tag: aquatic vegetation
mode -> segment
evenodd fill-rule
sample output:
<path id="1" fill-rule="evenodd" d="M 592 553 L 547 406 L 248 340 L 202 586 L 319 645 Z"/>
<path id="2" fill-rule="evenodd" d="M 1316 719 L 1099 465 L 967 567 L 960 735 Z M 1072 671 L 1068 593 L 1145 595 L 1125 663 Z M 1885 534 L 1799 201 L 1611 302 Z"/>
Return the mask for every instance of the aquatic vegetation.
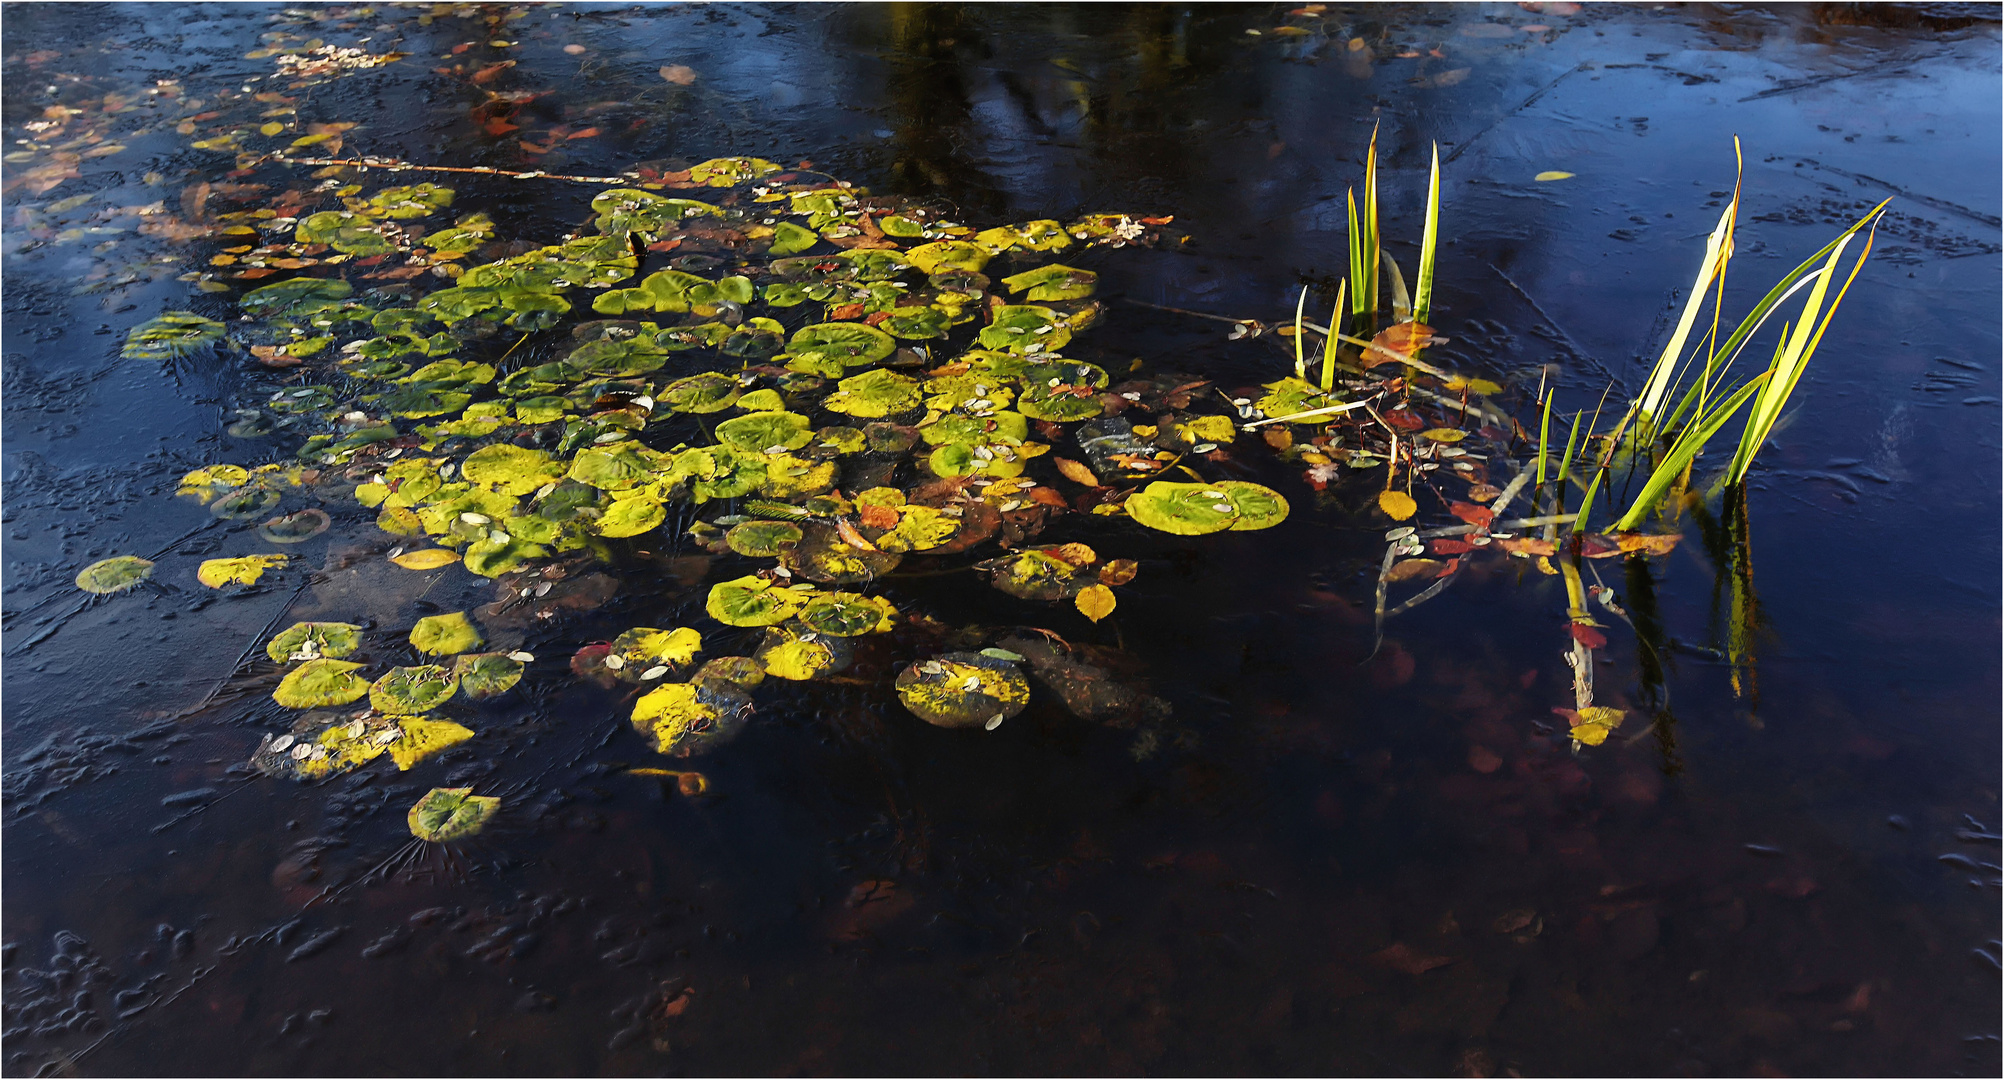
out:
<path id="1" fill-rule="evenodd" d="M 471 787 L 433 788 L 409 809 L 406 822 L 411 834 L 419 840 L 434 843 L 449 843 L 478 834 L 501 806 L 499 797 L 473 795 Z"/>
<path id="2" fill-rule="evenodd" d="M 162 361 L 184 358 L 222 338 L 226 329 L 223 324 L 192 312 L 171 310 L 130 330 L 120 355 L 127 359 Z"/>
<path id="3" fill-rule="evenodd" d="M 151 576 L 154 562 L 136 556 L 119 556 L 94 563 L 80 571 L 74 580 L 78 588 L 90 593 L 103 595 L 121 592 L 131 589 Z"/>

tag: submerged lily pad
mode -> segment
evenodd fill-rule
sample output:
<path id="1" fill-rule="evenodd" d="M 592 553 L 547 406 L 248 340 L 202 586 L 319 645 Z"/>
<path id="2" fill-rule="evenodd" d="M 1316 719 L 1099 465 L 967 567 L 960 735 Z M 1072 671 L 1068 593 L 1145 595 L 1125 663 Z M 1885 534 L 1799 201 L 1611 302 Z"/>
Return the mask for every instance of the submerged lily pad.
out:
<path id="1" fill-rule="evenodd" d="M 520 681 L 525 671 L 524 662 L 507 653 L 492 652 L 488 653 L 458 655 L 454 660 L 453 674 L 458 680 L 460 689 L 472 700 L 485 700 L 506 692 Z"/>
<path id="2" fill-rule="evenodd" d="M 309 540 L 327 531 L 331 526 L 331 518 L 326 512 L 317 508 L 310 508 L 269 519 L 257 528 L 258 535 L 269 542 L 280 544 L 295 544 Z"/>
<path id="3" fill-rule="evenodd" d="M 164 361 L 186 357 L 221 338 L 226 328 L 222 323 L 185 311 L 169 311 L 134 328 L 129 332 L 121 354 L 126 359 Z"/>
<path id="4" fill-rule="evenodd" d="M 271 696 L 281 706 L 298 709 L 320 708 L 349 704 L 368 694 L 370 690 L 370 682 L 352 673 L 364 665 L 353 662 L 330 659 L 308 660 L 286 675 Z"/>
<path id="5" fill-rule="evenodd" d="M 1019 598 L 1050 602 L 1075 596 L 1098 579 L 1088 568 L 1093 559 L 1089 548 L 1083 561 L 1075 561 L 1062 557 L 1063 548 L 1027 548 L 1014 554 L 979 564 L 976 568 L 989 572 L 991 582 L 997 589 Z M 1084 545 L 1066 545 L 1075 549 Z"/>
<path id="6" fill-rule="evenodd" d="M 279 503 L 281 496 L 279 492 L 257 484 L 250 484 L 219 496 L 210 505 L 211 513 L 216 517 L 227 520 L 239 520 L 252 518 L 267 512 Z"/>
<path id="7" fill-rule="evenodd" d="M 816 632 L 839 637 L 856 636 L 889 631 L 895 628 L 897 609 L 888 601 L 880 597 L 846 592 L 816 594 L 801 610 L 798 617 L 801 624 Z"/>
<path id="8" fill-rule="evenodd" d="M 99 595 L 118 593 L 134 587 L 151 576 L 154 562 L 135 556 L 118 556 L 94 563 L 80 571 L 75 579 L 76 586 L 84 591 Z"/>
<path id="9" fill-rule="evenodd" d="M 789 522 L 769 521 L 750 521 L 733 526 L 725 535 L 725 542 L 732 552 L 751 557 L 772 557 L 799 541 L 803 534 L 800 527 Z"/>
<path id="10" fill-rule="evenodd" d="M 419 652 L 429 655 L 448 655 L 466 652 L 482 644 L 482 636 L 464 611 L 447 614 L 425 617 L 418 619 L 409 635 L 410 642 Z"/>
<path id="11" fill-rule="evenodd" d="M 794 574 L 809 581 L 826 584 L 855 585 L 868 583 L 895 569 L 903 557 L 899 554 L 882 550 L 865 550 L 849 544 L 835 528 L 817 523 L 803 525 L 803 538 L 793 548 L 780 552 L 781 565 Z"/>
<path id="12" fill-rule="evenodd" d="M 392 669 L 367 687 L 371 707 L 380 713 L 395 715 L 416 715 L 429 712 L 454 696 L 458 688 L 457 680 L 451 671 L 439 665 L 427 664 Z"/>
<path id="13" fill-rule="evenodd" d="M 480 832 L 499 809 L 499 797 L 471 795 L 472 787 L 433 788 L 407 812 L 407 825 L 412 835 L 420 840 L 437 843 L 447 843 L 467 838 Z"/>
<path id="14" fill-rule="evenodd" d="M 284 663 L 346 656 L 359 649 L 361 626 L 337 622 L 298 622 L 274 637 L 267 645 L 267 653 L 275 662 Z"/>
<path id="15" fill-rule="evenodd" d="M 686 755 L 703 751 L 730 739 L 739 731 L 751 709 L 751 699 L 731 681 L 715 680 L 699 683 L 669 683 L 655 688 L 637 700 L 632 713 L 632 723 L 657 753 Z"/>
<path id="16" fill-rule="evenodd" d="M 1228 530 L 1247 531 L 1267 528 L 1280 523 L 1289 513 L 1288 503 L 1277 491 L 1244 481 L 1221 481 L 1214 484 L 1194 484 L 1157 481 L 1127 500 L 1127 512 L 1134 520 L 1149 527 L 1178 535 L 1200 535 Z"/>
<path id="17" fill-rule="evenodd" d="M 951 728 L 982 727 L 991 730 L 1004 720 L 1020 713 L 1028 705 L 1030 689 L 1026 676 L 1013 662 L 975 652 L 957 652 L 909 665 L 898 676 L 895 684 L 901 703 L 916 716 L 936 726 Z"/>

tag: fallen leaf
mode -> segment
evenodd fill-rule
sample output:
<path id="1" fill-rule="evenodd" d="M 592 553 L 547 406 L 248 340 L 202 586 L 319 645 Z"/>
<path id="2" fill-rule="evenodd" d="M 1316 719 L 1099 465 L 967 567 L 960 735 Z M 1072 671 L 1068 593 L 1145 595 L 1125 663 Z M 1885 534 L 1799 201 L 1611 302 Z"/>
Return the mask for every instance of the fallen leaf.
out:
<path id="1" fill-rule="evenodd" d="M 1397 583 L 1417 578 L 1434 576 L 1441 568 L 1443 564 L 1438 560 L 1423 558 L 1412 558 L 1396 562 L 1385 575 L 1385 581 Z"/>
<path id="2" fill-rule="evenodd" d="M 1455 555 L 1464 554 L 1475 550 L 1475 545 L 1465 540 L 1449 537 L 1428 540 L 1428 547 L 1429 553 L 1437 555 Z"/>
<path id="3" fill-rule="evenodd" d="M 1522 538 L 1494 538 L 1492 542 L 1494 546 L 1512 554 L 1526 556 L 1550 556 L 1556 554 L 1557 546 L 1555 542 L 1539 538 L 1524 537 Z"/>
<path id="4" fill-rule="evenodd" d="M 563 46 L 563 52 L 572 55 L 579 55 L 585 53 L 587 50 L 586 46 L 574 43 Z"/>
<path id="5" fill-rule="evenodd" d="M 863 536 L 853 523 L 845 518 L 837 518 L 836 523 L 836 530 L 842 541 L 851 547 L 864 551 L 875 552 L 879 550 L 873 543 Z"/>
<path id="6" fill-rule="evenodd" d="M 893 507 L 878 505 L 861 505 L 859 509 L 859 519 L 864 528 L 891 529 L 897 526 L 900 516 L 898 511 Z"/>
<path id="7" fill-rule="evenodd" d="M 1682 537 L 1678 535 L 1650 535 L 1629 533 L 1627 534 L 1616 534 L 1612 537 L 1621 553 L 1641 553 L 1647 555 L 1668 555 Z"/>
<path id="8" fill-rule="evenodd" d="M 1428 956 L 1417 953 L 1403 943 L 1396 943 L 1370 956 L 1372 960 L 1382 966 L 1413 975 L 1418 975 L 1454 962 L 1452 957 Z"/>
<path id="9" fill-rule="evenodd" d="M 1605 636 L 1598 629 L 1582 623 L 1574 622 L 1569 625 L 1571 636 L 1582 645 L 1589 649 L 1597 649 L 1604 648 L 1607 643 Z"/>
<path id="10" fill-rule="evenodd" d="M 693 84 L 697 78 L 697 74 L 694 69 L 683 65 L 662 66 L 659 70 L 660 77 L 671 84 L 685 86 Z"/>
<path id="11" fill-rule="evenodd" d="M 1427 347 L 1433 335 L 1432 327 L 1416 322 L 1394 324 L 1375 336 L 1372 342 L 1373 348 L 1366 351 L 1362 359 L 1363 366 L 1368 368 L 1409 358 L 1411 354 Z"/>
<path id="12" fill-rule="evenodd" d="M 1099 479 L 1089 467 L 1077 461 L 1061 457 L 1053 457 L 1053 461 L 1062 475 L 1075 482 L 1088 487 L 1101 487 Z"/>
<path id="13" fill-rule="evenodd" d="M 1075 599 L 1076 608 L 1090 620 L 1096 623 L 1114 610 L 1117 601 L 1113 591 L 1103 584 L 1094 584 L 1087 587 L 1079 593 Z"/>
<path id="14" fill-rule="evenodd" d="M 1106 563 L 1099 571 L 1099 579 L 1103 584 L 1111 586 L 1123 585 L 1134 579 L 1138 571 L 1138 563 L 1131 559 L 1115 559 Z"/>
<path id="15" fill-rule="evenodd" d="M 1449 508 L 1453 515 L 1465 523 L 1486 529 L 1494 519 L 1494 512 L 1491 508 L 1472 503 L 1452 502 Z"/>
<path id="16" fill-rule="evenodd" d="M 1542 182 L 1558 181 L 1572 178 L 1576 175 L 1569 172 L 1553 170 L 1538 173 L 1534 178 L 1535 181 Z"/>
<path id="17" fill-rule="evenodd" d="M 1389 489 L 1378 496 L 1378 505 L 1385 514 L 1394 520 L 1403 521 L 1413 517 L 1417 510 L 1417 503 L 1409 494 Z"/>
<path id="18" fill-rule="evenodd" d="M 413 570 L 427 570 L 436 569 L 460 561 L 456 552 L 440 548 L 432 548 L 406 552 L 393 556 L 390 561 L 403 568 Z"/>

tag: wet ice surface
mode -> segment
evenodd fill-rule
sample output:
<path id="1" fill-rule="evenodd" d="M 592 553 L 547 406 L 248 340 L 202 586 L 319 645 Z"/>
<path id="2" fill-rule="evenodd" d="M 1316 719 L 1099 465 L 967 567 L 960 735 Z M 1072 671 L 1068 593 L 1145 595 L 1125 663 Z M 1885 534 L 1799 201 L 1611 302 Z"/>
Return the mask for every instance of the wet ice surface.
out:
<path id="1" fill-rule="evenodd" d="M 243 549 L 172 489 L 186 469 L 278 451 L 222 434 L 232 410 L 278 378 L 221 355 L 168 369 L 116 359 L 125 330 L 163 309 L 228 310 L 176 278 L 211 253 L 102 209 L 166 202 L 234 165 L 161 125 L 42 193 L 10 179 L 5 257 L 6 1072 L 694 1072 L 1993 1073 L 1997 1071 L 1998 51 L 1996 24 L 1947 6 L 1899 27 L 1819 25 L 1813 13 L 1482 8 L 1326 10 L 1319 25 L 1275 10 L 568 9 L 501 24 L 403 11 L 308 26 L 274 8 L 9 8 L 5 120 L 12 141 L 50 105 L 177 81 L 189 98 L 273 69 L 242 56 L 273 30 L 412 55 L 302 94 L 301 119 L 357 122 L 348 151 L 451 164 L 609 175 L 642 159 L 758 153 L 884 189 L 941 196 L 984 224 L 1118 206 L 1176 215 L 1186 249 L 1132 254 L 1107 275 L 1113 295 L 1237 317 L 1279 318 L 1301 279 L 1343 272 L 1342 197 L 1379 122 L 1391 251 L 1410 266 L 1429 142 L 1448 160 L 1439 316 L 1455 367 L 1527 389 L 1547 363 L 1569 409 L 1646 370 L 1731 180 L 1730 135 L 1747 143 L 1747 217 L 1735 284 L 1754 291 L 1885 195 L 1897 195 L 1873 256 L 1752 484 L 1759 706 L 1728 686 L 1712 565 L 1696 534 L 1657 569 L 1675 722 L 1576 756 L 1548 728 L 1563 693 L 1563 594 L 1534 576 L 1477 575 L 1401 621 L 1369 665 L 1369 492 L 1302 509 L 1282 528 L 1197 546 L 1153 541 L 1113 623 L 1178 717 L 1155 747 L 1072 719 L 1047 700 L 984 736 L 925 728 L 880 688 L 835 685 L 764 695 L 746 737 L 700 762 L 716 797 L 691 800 L 625 766 L 654 764 L 614 697 L 570 678 L 559 658 L 633 624 L 676 626 L 700 595 L 665 569 L 630 574 L 615 604 L 565 625 L 516 696 L 465 713 L 485 747 L 406 774 L 366 770 L 314 787 L 256 777 L 239 764 L 281 720 L 259 652 L 275 623 L 368 615 L 386 627 L 489 600 L 491 585 L 462 573 L 429 592 L 386 569 L 221 599 L 191 582 L 197 560 Z M 1239 385 L 1285 367 L 1266 341 L 1225 343 L 1219 325 L 1117 304 L 1095 338 Z M 404 807 L 447 782 L 504 795 L 504 822 L 456 855 L 365 881 L 405 846 Z M 504 236 L 549 237 L 582 221 L 592 187 L 463 178 L 455 208 L 490 208 Z M 1025 622 L 1049 616 L 950 578 L 906 582 L 900 602 L 962 621 Z M 152 588 L 78 608 L 70 578 L 99 557 L 165 551 Z M 298 548 L 308 566 L 342 567 L 386 537 L 333 531 Z M 470 114 L 492 91 L 545 91 L 492 136 Z M 1604 683 L 1634 686 L 1636 659 L 1617 645 Z M 553 127 L 600 132 L 535 155 Z"/>

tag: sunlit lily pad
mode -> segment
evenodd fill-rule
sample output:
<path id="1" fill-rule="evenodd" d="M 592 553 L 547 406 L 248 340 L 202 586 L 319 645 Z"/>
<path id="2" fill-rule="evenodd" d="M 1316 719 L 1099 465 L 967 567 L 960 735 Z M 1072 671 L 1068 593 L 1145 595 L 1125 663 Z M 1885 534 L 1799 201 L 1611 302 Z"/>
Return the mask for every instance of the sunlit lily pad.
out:
<path id="1" fill-rule="evenodd" d="M 473 700 L 484 700 L 500 695 L 515 686 L 524 675 L 525 664 L 508 653 L 492 652 L 460 655 L 454 659 L 453 673 L 458 681 L 460 690 Z"/>
<path id="2" fill-rule="evenodd" d="M 830 322 L 811 325 L 796 331 L 787 343 L 788 353 L 797 358 L 812 360 L 831 360 L 848 367 L 858 367 L 877 362 L 891 355 L 896 349 L 895 339 L 885 332 L 861 323 L 847 322 Z"/>
<path id="3" fill-rule="evenodd" d="M 781 623 L 792 617 L 805 604 L 811 593 L 793 589 L 756 576 L 747 576 L 713 585 L 707 598 L 705 610 L 712 618 L 731 626 L 748 627 L 771 626 Z"/>
<path id="4" fill-rule="evenodd" d="M 453 189 L 427 182 L 414 185 L 386 188 L 372 196 L 368 202 L 371 213 L 394 219 L 411 219 L 423 217 L 451 205 L 455 194 Z"/>
<path id="5" fill-rule="evenodd" d="M 202 562 L 197 569 L 197 580 L 211 588 L 220 589 L 230 585 L 250 585 L 256 583 L 267 570 L 286 566 L 290 556 L 275 554 L 260 554 L 233 558 L 210 559 Z"/>
<path id="6" fill-rule="evenodd" d="M 335 278 L 294 278 L 285 281 L 259 287 L 245 294 L 239 301 L 239 307 L 246 314 L 259 318 L 282 314 L 291 309 L 314 302 L 340 300 L 352 295 L 353 288 L 348 282 Z"/>
<path id="7" fill-rule="evenodd" d="M 991 582 L 997 589 L 1019 598 L 1049 602 L 1074 597 L 1098 578 L 1088 569 L 1094 557 L 1087 548 L 1083 560 L 1065 558 L 1070 552 L 1058 547 L 1025 548 L 1013 554 L 978 564 L 977 568 L 989 573 Z M 1081 549 L 1084 545 L 1066 545 Z"/>
<path id="8" fill-rule="evenodd" d="M 154 562 L 135 556 L 118 556 L 94 563 L 80 571 L 75 579 L 76 586 L 87 592 L 100 595 L 118 593 L 134 587 L 151 576 Z"/>
<path id="9" fill-rule="evenodd" d="M 221 338 L 225 329 L 222 323 L 185 311 L 169 311 L 135 327 L 129 332 L 121 354 L 125 359 L 163 361 L 186 357 Z"/>
<path id="10" fill-rule="evenodd" d="M 1157 481 L 1127 500 L 1126 510 L 1134 520 L 1149 527 L 1179 535 L 1199 535 L 1228 530 L 1248 531 L 1267 528 L 1280 523 L 1289 513 L 1288 503 L 1280 494 L 1264 486 L 1241 481 L 1221 481 L 1214 484 L 1194 484 Z"/>
<path id="11" fill-rule="evenodd" d="M 881 597 L 845 592 L 816 594 L 797 614 L 801 624 L 811 630 L 832 636 L 847 637 L 890 631 L 896 627 L 897 608 Z"/>
<path id="12" fill-rule="evenodd" d="M 386 745 L 386 750 L 400 771 L 407 771 L 420 761 L 450 747 L 471 739 L 474 735 L 473 731 L 458 723 L 421 717 L 398 716 L 388 719 L 398 736 Z"/>
<path id="13" fill-rule="evenodd" d="M 460 474 L 469 482 L 483 484 L 502 494 L 517 496 L 528 494 L 563 477 L 564 471 L 563 463 L 553 461 L 547 452 L 503 443 L 497 443 L 479 449 L 468 455 L 460 466 Z"/>
<path id="14" fill-rule="evenodd" d="M 668 630 L 640 627 L 627 630 L 612 641 L 611 648 L 603 662 L 617 677 L 628 682 L 653 683 L 689 667 L 703 647 L 700 632 L 687 627 Z"/>
<path id="15" fill-rule="evenodd" d="M 749 697 L 739 688 L 721 679 L 702 683 L 669 683 L 651 690 L 636 701 L 631 718 L 633 724 L 657 753 L 684 755 L 701 751 L 728 740 L 740 729 L 752 706 Z"/>
<path id="16" fill-rule="evenodd" d="M 1003 284 L 1013 293 L 1028 291 L 1025 299 L 1034 302 L 1058 301 L 1085 298 L 1095 291 L 1097 275 L 1091 271 L 1081 270 L 1059 264 L 1052 264 L 1044 267 L 1003 278 Z"/>
<path id="17" fill-rule="evenodd" d="M 973 652 L 957 652 L 909 665 L 898 675 L 895 685 L 901 702 L 915 715 L 936 726 L 951 728 L 983 727 L 991 730 L 1004 720 L 1020 713 L 1028 704 L 1030 692 L 1029 682 L 1019 667 L 1010 661 Z"/>
<path id="18" fill-rule="evenodd" d="M 792 573 L 808 581 L 841 585 L 859 585 L 869 583 L 896 568 L 903 556 L 894 552 L 864 550 L 849 544 L 835 528 L 816 523 L 803 525 L 803 539 L 793 547 L 780 553 L 781 564 Z"/>
<path id="19" fill-rule="evenodd" d="M 702 414 L 716 412 L 730 407 L 741 395 L 742 389 L 737 380 L 721 373 L 707 372 L 680 379 L 666 387 L 659 396 L 660 403 L 675 411 Z"/>
<path id="20" fill-rule="evenodd" d="M 764 667 L 751 657 L 731 656 L 713 658 L 705 662 L 690 678 L 690 682 L 701 685 L 713 682 L 720 682 L 747 689 L 757 687 L 765 680 Z"/>
<path id="21" fill-rule="evenodd" d="M 285 676 L 273 692 L 273 699 L 281 706 L 298 709 L 320 708 L 349 704 L 370 693 L 370 682 L 352 673 L 363 666 L 359 663 L 330 659 L 318 659 L 305 662 Z"/>
<path id="22" fill-rule="evenodd" d="M 286 663 L 347 656 L 359 649 L 361 626 L 337 622 L 300 622 L 293 625 L 273 638 L 267 645 L 267 653 L 275 662 Z"/>
<path id="23" fill-rule="evenodd" d="M 806 681 L 843 670 L 849 666 L 853 658 L 852 648 L 839 637 L 809 630 L 805 631 L 788 626 L 768 627 L 763 641 L 753 656 L 770 676 L 793 681 Z"/>
<path id="24" fill-rule="evenodd" d="M 458 688 L 457 679 L 450 670 L 435 664 L 393 668 L 366 688 L 371 707 L 380 713 L 395 715 L 416 715 L 429 712 L 453 697 Z"/>
<path id="25" fill-rule="evenodd" d="M 988 249 L 962 241 L 940 241 L 914 247 L 905 253 L 911 264 L 928 274 L 934 274 L 944 270 L 975 272 L 982 270 L 993 256 Z"/>
<path id="26" fill-rule="evenodd" d="M 412 835 L 420 840 L 437 843 L 448 843 L 468 838 L 480 832 L 499 809 L 499 797 L 471 795 L 472 787 L 433 788 L 407 812 L 407 825 Z"/>
<path id="27" fill-rule="evenodd" d="M 409 636 L 410 643 L 421 653 L 429 655 L 448 655 L 470 651 L 482 644 L 482 636 L 464 611 L 424 617 L 417 620 Z"/>
<path id="28" fill-rule="evenodd" d="M 823 407 L 833 411 L 868 419 L 886 417 L 913 409 L 920 404 L 920 388 L 916 380 L 902 374 L 879 368 L 840 380 L 838 391 L 824 399 Z"/>
<path id="29" fill-rule="evenodd" d="M 811 426 L 806 417 L 786 411 L 763 411 L 737 417 L 719 423 L 715 430 L 716 438 L 723 444 L 747 453 L 774 453 L 797 449 L 807 444 L 812 439 Z"/>
<path id="30" fill-rule="evenodd" d="M 331 519 L 327 513 L 317 508 L 310 508 L 272 518 L 261 524 L 257 530 L 259 536 L 269 542 L 280 544 L 295 544 L 309 540 L 327 531 L 331 526 Z"/>
<path id="31" fill-rule="evenodd" d="M 641 535 L 658 527 L 666 518 L 666 506 L 661 500 L 643 492 L 628 492 L 615 497 L 605 509 L 599 519 L 592 524 L 592 531 L 609 538 L 623 538 Z"/>
<path id="32" fill-rule="evenodd" d="M 250 479 L 250 471 L 238 465 L 222 464 L 196 469 L 184 475 L 176 492 L 176 496 L 192 498 L 204 505 L 245 485 Z"/>

